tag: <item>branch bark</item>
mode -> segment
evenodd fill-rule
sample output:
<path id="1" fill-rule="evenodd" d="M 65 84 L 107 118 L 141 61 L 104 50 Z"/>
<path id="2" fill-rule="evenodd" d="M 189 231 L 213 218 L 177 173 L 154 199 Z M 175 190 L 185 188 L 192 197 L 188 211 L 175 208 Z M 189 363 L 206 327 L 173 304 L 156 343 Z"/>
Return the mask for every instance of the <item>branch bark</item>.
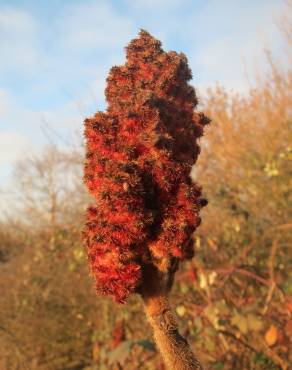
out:
<path id="1" fill-rule="evenodd" d="M 148 321 L 152 328 L 156 344 L 163 358 L 166 367 L 170 370 L 204 370 L 200 362 L 192 350 L 186 339 L 179 333 L 177 320 L 175 315 L 171 308 L 168 297 L 168 293 L 170 289 L 169 280 L 169 275 L 166 280 L 164 275 L 154 269 L 148 269 L 146 282 L 142 288 L 142 296 L 144 303 L 145 310 Z"/>

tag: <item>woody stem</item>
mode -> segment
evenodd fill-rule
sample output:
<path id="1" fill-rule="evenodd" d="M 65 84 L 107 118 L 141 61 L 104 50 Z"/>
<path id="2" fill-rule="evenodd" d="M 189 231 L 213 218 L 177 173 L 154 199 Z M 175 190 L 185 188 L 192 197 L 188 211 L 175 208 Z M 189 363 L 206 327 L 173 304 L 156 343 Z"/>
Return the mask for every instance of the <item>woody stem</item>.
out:
<path id="1" fill-rule="evenodd" d="M 145 310 L 149 322 L 153 330 L 154 339 L 166 365 L 169 370 L 202 370 L 204 369 L 195 355 L 186 339 L 179 333 L 177 321 L 175 315 L 171 309 L 167 295 L 162 295 L 149 296 L 144 299 Z"/>

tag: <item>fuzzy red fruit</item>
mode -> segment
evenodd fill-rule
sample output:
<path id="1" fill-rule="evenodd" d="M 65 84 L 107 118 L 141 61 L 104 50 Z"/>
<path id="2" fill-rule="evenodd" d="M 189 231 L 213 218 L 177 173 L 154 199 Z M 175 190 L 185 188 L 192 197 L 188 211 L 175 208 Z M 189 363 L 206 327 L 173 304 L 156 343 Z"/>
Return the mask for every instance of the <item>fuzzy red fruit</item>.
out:
<path id="1" fill-rule="evenodd" d="M 203 126 L 210 121 L 201 113 L 195 111 L 197 100 L 194 88 L 187 82 L 192 78 L 185 54 L 178 54 L 174 51 L 164 52 L 161 47 L 161 43 L 145 31 L 141 31 L 138 38 L 131 41 L 126 49 L 127 59 L 125 65 L 112 67 L 107 80 L 106 95 L 108 107 L 105 113 L 99 112 L 92 118 L 85 120 L 86 158 L 84 173 L 85 182 L 96 203 L 88 208 L 87 219 L 83 234 L 86 241 L 88 254 L 99 292 L 113 296 L 117 302 L 124 302 L 131 293 L 135 292 L 141 283 L 141 272 L 143 264 L 153 263 L 160 271 L 167 272 L 174 258 L 181 260 L 193 256 L 191 236 L 200 222 L 199 211 L 205 203 L 201 196 L 201 188 L 192 182 L 190 175 L 191 167 L 195 162 L 199 153 L 198 139 L 203 133 Z"/>

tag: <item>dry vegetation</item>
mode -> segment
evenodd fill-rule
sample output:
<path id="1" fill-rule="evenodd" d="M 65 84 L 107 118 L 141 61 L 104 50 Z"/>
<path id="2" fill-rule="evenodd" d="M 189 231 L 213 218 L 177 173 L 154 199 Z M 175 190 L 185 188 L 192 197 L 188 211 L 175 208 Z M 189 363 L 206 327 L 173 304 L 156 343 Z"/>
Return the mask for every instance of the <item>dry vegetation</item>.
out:
<path id="1" fill-rule="evenodd" d="M 282 72 L 271 63 L 271 73 L 244 97 L 230 93 L 220 87 L 209 92 L 203 103 L 205 112 L 213 121 L 202 143 L 202 153 L 194 176 L 199 178 L 210 203 L 202 215 L 203 223 L 194 239 L 197 252 L 192 262 L 186 263 L 179 273 L 172 297 L 178 315 L 181 319 L 182 331 L 206 363 L 213 369 L 288 369 L 292 356 L 289 340 L 292 336 L 292 282 L 288 272 L 291 267 L 291 176 L 292 72 Z M 0 226 L 0 370 L 25 369 L 54 370 L 101 369 L 164 369 L 152 341 L 147 323 L 142 318 L 142 306 L 139 297 L 132 297 L 127 305 L 117 308 L 110 299 L 96 297 L 80 238 L 84 210 L 88 200 L 81 182 L 82 172 L 82 153 L 49 148 L 39 157 L 21 164 L 17 167 L 15 184 L 22 208 L 15 210 L 15 219 L 6 219 Z"/>

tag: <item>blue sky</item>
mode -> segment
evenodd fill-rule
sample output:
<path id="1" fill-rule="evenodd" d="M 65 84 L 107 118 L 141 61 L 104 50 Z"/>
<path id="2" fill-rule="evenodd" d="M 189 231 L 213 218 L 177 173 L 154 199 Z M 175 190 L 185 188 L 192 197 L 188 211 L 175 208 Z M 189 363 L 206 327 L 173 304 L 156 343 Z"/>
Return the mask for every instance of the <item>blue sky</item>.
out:
<path id="1" fill-rule="evenodd" d="M 242 92 L 247 91 L 249 85 L 246 75 L 252 76 L 256 66 L 259 71 L 265 70 L 263 47 L 269 47 L 274 55 L 281 59 L 282 43 L 280 34 L 276 25 L 283 12 L 283 3 L 279 0 L 105 0 L 0 0 L 0 43 L 1 47 L 0 70 L 0 181 L 5 184 L 11 172 L 12 166 L 15 161 L 39 150 L 47 141 L 45 133 L 55 133 L 70 141 L 77 131 L 81 135 L 83 118 L 104 107 L 104 99 L 103 95 L 105 78 L 110 67 L 115 64 L 121 64 L 124 60 L 124 46 L 143 28 L 162 41 L 166 50 L 172 49 L 187 54 L 193 73 L 193 83 L 202 94 L 207 86 L 213 86 L 218 82 L 230 89 Z"/>

